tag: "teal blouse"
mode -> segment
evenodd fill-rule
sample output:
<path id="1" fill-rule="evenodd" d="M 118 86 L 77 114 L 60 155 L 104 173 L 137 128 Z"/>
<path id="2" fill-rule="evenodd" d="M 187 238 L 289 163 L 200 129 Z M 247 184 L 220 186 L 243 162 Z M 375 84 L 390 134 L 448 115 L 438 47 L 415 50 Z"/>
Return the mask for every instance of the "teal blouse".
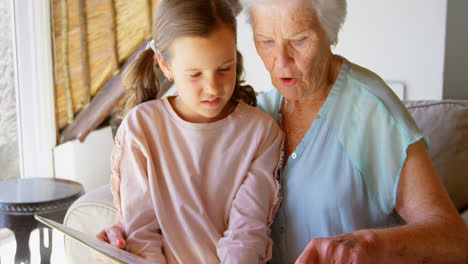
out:
<path id="1" fill-rule="evenodd" d="M 337 79 L 332 88 L 317 117 L 298 146 L 286 161 L 281 173 L 282 192 L 283 200 L 272 227 L 272 238 L 274 242 L 272 263 L 293 263 L 311 239 L 321 237 L 328 237 L 361 229 L 385 227 L 396 225 L 401 219 L 394 211 L 398 181 L 408 146 L 422 138 L 421 132 L 401 102 L 381 78 L 371 71 L 351 63 L 343 58 L 343 64 Z M 283 98 L 275 88 L 258 97 L 258 107 L 270 115 L 281 125 L 281 107 Z"/>

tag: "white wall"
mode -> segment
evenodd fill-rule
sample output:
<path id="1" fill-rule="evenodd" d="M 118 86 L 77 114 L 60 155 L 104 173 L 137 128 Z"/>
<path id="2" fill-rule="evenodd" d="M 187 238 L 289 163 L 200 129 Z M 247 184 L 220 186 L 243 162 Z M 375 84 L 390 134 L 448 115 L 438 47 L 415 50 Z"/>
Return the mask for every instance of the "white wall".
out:
<path id="1" fill-rule="evenodd" d="M 245 79 L 247 83 L 253 86 L 256 91 L 264 91 L 272 88 L 271 79 L 269 74 L 259 56 L 256 51 L 253 39 L 253 35 L 251 26 L 247 22 L 245 11 L 240 13 L 237 18 L 238 22 L 238 49 L 242 54 L 244 58 Z"/>
<path id="2" fill-rule="evenodd" d="M 442 99 L 444 57 L 445 45 L 446 7 L 447 0 L 397 0 L 387 1 L 365 0 L 350 0 L 348 4 L 348 18 L 339 36 L 339 42 L 335 50 L 336 53 L 341 54 L 350 60 L 374 71 L 386 80 L 400 81 L 406 83 L 406 99 Z"/>
<path id="3" fill-rule="evenodd" d="M 76 140 L 70 141 L 60 145 L 54 149 L 55 177 L 76 181 L 82 184 L 86 191 L 92 190 L 109 182 L 111 173 L 111 152 L 114 144 L 111 127 L 106 127 L 91 132 L 83 143 Z"/>
<path id="4" fill-rule="evenodd" d="M 393 0 L 389 1 L 377 0 L 348 0 L 348 15 L 344 26 L 339 36 L 339 42 L 334 52 L 344 56 L 351 61 L 372 70 L 388 81 L 395 81 L 403 83 L 406 88 L 405 99 L 441 99 L 442 95 L 444 60 L 446 13 L 447 0 Z M 245 22 L 245 14 L 240 14 L 239 19 L 239 49 L 244 54 L 247 81 L 253 85 L 255 89 L 260 90 L 271 86 L 264 67 L 255 51 L 250 28 Z"/>

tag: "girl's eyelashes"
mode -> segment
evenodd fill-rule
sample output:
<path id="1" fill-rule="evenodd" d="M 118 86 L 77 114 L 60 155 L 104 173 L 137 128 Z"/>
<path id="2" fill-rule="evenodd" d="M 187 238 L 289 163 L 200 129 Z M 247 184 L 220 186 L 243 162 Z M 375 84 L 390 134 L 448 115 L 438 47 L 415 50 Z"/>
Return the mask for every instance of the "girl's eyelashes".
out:
<path id="1" fill-rule="evenodd" d="M 230 67 L 225 67 L 223 68 L 219 68 L 219 71 L 224 72 L 226 72 L 230 70 L 232 68 Z"/>
<path id="2" fill-rule="evenodd" d="M 202 75 L 202 72 L 194 72 L 187 74 L 190 78 L 196 78 Z M 227 67 L 222 67 L 217 70 L 219 72 L 229 72 L 232 68 L 232 66 L 225 66 Z"/>
<path id="3" fill-rule="evenodd" d="M 197 77 L 201 75 L 201 73 L 197 72 L 198 73 L 189 74 L 189 77 L 193 78 Z"/>

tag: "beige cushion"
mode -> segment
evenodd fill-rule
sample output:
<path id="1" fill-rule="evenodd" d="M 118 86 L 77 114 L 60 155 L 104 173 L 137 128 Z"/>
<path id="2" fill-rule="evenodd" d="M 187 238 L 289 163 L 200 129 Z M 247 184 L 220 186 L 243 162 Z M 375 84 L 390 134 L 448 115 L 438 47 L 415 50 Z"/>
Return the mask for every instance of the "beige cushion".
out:
<path id="1" fill-rule="evenodd" d="M 462 210 L 468 208 L 468 101 L 454 100 L 444 100 L 442 101 L 409 101 L 405 102 L 406 106 L 425 136 L 429 137 L 429 152 L 436 169 L 440 176 L 453 202 L 458 210 Z"/>
<path id="2" fill-rule="evenodd" d="M 68 226 L 93 236 L 97 234 L 104 228 L 116 223 L 119 219 L 117 211 L 113 204 L 113 198 L 109 183 L 92 191 L 88 192 L 77 200 L 68 210 L 64 220 L 64 225 Z M 78 242 L 66 236 L 64 243 L 65 250 L 69 264 L 96 263 L 92 254 L 92 250 Z"/>
<path id="3" fill-rule="evenodd" d="M 468 225 L 468 209 L 466 210 L 462 213 L 462 217 L 467 225 Z"/>

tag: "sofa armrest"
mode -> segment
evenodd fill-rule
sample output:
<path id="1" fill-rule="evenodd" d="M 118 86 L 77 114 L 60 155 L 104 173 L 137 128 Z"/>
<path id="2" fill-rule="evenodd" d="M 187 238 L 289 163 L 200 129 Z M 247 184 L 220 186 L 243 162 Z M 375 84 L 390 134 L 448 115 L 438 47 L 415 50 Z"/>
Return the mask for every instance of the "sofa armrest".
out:
<path id="1" fill-rule="evenodd" d="M 74 202 L 68 210 L 64 220 L 64 225 L 94 236 L 104 228 L 116 223 L 119 219 L 118 212 L 113 203 L 113 195 L 112 197 L 110 183 L 87 193 Z M 71 238 L 67 236 L 64 241 L 64 245 L 68 263 L 73 264 L 89 263 L 91 264 L 96 263 L 92 254 L 92 250 Z"/>
<path id="2" fill-rule="evenodd" d="M 466 191 L 468 186 L 468 178 L 466 173 L 468 170 L 468 100 L 433 100 L 431 101 L 406 101 L 404 102 L 408 110 L 425 136 L 429 137 L 429 153 L 433 161 L 434 166 L 455 206 L 460 212 L 468 207 L 468 192 Z"/>

